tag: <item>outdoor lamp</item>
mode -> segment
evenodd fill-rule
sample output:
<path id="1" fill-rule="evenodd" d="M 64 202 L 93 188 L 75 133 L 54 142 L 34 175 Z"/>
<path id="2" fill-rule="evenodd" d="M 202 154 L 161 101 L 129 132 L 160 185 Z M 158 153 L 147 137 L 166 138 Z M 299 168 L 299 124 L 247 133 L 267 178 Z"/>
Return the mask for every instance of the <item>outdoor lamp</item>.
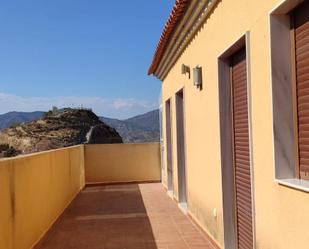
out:
<path id="1" fill-rule="evenodd" d="M 197 65 L 194 69 L 193 67 L 193 82 L 194 86 L 195 86 L 200 89 L 202 89 L 202 67 L 198 66 Z"/>

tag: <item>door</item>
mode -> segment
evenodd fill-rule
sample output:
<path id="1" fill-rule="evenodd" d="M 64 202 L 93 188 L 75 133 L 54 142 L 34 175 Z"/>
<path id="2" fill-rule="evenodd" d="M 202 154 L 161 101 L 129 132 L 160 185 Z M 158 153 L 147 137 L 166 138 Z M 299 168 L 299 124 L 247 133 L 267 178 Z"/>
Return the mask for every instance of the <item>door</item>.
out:
<path id="1" fill-rule="evenodd" d="M 167 100 L 165 105 L 166 117 L 166 144 L 167 162 L 167 172 L 168 180 L 167 178 L 168 184 L 168 190 L 171 191 L 173 190 L 173 177 L 172 158 L 172 143 L 171 124 L 171 104 L 170 100 Z"/>
<path id="2" fill-rule="evenodd" d="M 233 146 L 234 168 L 235 203 L 236 226 L 237 236 L 237 249 L 249 249 L 253 248 L 253 237 L 252 214 L 251 172 L 250 159 L 249 136 L 248 104 L 246 55 L 246 50 L 244 48 L 232 56 L 230 69 L 232 89 L 232 98 L 233 136 Z"/>
<path id="3" fill-rule="evenodd" d="M 163 129 L 163 121 L 162 116 L 163 110 L 163 106 L 161 103 L 159 109 L 159 114 L 160 130 L 160 151 L 161 173 L 161 180 L 162 180 L 165 173 L 165 168 L 164 151 L 164 146 Z M 162 102 L 162 99 L 161 100 Z"/>
<path id="4" fill-rule="evenodd" d="M 177 141 L 177 156 L 178 182 L 178 186 L 179 202 L 184 204 L 187 203 L 187 198 L 186 179 L 186 175 L 185 154 L 185 148 L 184 119 L 184 101 L 183 90 L 182 90 L 177 93 L 176 94 L 176 113 Z"/>

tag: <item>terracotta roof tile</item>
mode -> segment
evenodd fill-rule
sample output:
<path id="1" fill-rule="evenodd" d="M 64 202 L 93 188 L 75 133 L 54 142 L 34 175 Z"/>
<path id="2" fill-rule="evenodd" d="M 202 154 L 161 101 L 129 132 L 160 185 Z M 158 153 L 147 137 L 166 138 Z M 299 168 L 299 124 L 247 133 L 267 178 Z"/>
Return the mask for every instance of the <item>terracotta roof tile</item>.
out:
<path id="1" fill-rule="evenodd" d="M 173 32 L 177 26 L 179 22 L 183 16 L 189 4 L 190 0 L 176 0 L 176 1 L 168 19 L 168 20 L 165 25 L 159 41 L 153 57 L 153 59 L 148 71 L 148 75 L 150 75 L 154 73 L 158 66 L 161 60 L 169 41 Z"/>

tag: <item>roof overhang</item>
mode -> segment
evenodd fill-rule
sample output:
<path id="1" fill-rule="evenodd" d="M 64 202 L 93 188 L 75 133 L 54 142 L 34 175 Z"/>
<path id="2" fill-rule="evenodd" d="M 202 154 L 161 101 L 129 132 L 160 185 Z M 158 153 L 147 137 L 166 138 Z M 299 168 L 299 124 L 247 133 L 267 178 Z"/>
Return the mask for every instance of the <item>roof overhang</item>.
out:
<path id="1" fill-rule="evenodd" d="M 177 0 L 162 33 L 153 58 L 152 63 L 148 71 L 149 76 L 152 74 L 163 81 L 172 67 L 190 42 L 194 37 L 203 24 L 209 16 L 209 15 L 216 5 L 221 0 Z"/>

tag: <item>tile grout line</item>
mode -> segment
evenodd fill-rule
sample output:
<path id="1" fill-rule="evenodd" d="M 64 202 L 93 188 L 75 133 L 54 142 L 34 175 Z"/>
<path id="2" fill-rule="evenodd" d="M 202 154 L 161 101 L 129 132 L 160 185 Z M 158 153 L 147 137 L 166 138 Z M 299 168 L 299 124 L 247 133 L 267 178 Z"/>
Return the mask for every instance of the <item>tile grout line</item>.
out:
<path id="1" fill-rule="evenodd" d="M 184 242 L 185 243 L 187 248 L 190 249 L 191 248 L 187 242 L 183 237 L 179 230 L 175 221 L 173 217 L 171 216 L 172 221 L 174 224 L 176 228 L 177 233 L 179 234 L 181 238 Z"/>

